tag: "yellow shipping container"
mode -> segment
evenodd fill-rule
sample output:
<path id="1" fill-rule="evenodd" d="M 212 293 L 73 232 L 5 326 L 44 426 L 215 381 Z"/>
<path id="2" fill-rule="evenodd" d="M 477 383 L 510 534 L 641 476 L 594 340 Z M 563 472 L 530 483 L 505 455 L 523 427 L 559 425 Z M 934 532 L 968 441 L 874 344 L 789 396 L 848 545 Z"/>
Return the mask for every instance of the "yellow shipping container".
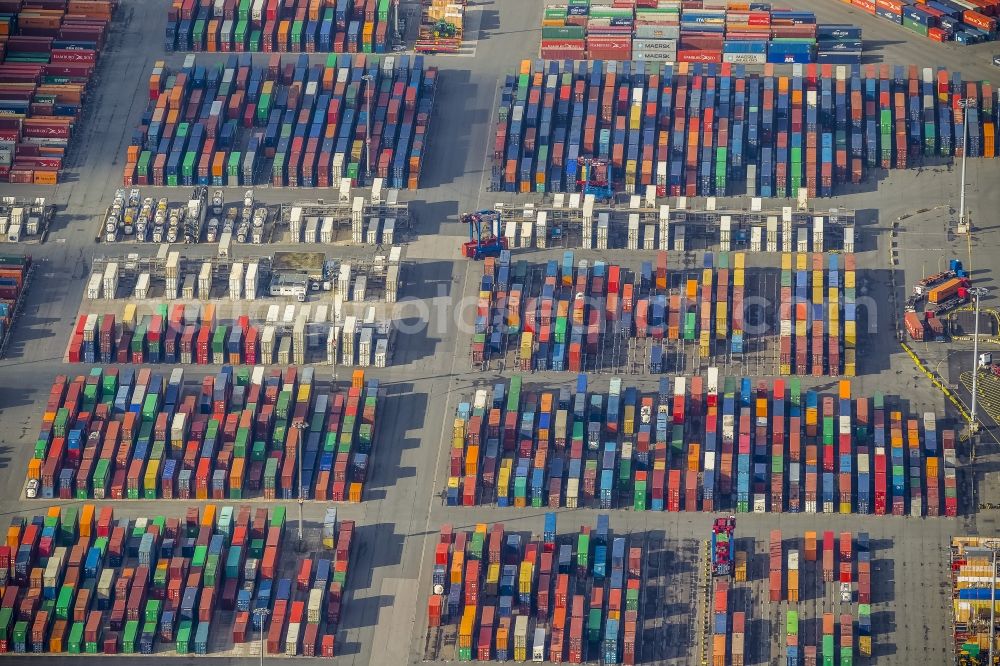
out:
<path id="1" fill-rule="evenodd" d="M 844 286 L 848 289 L 852 289 L 856 287 L 855 278 L 855 271 L 845 271 L 844 276 Z"/>
<path id="2" fill-rule="evenodd" d="M 799 320 L 795 322 L 795 335 L 798 337 L 802 337 L 807 335 L 807 322 L 803 320 Z"/>
<path id="3" fill-rule="evenodd" d="M 795 258 L 795 270 L 799 271 L 803 271 L 808 270 L 808 253 L 796 253 Z"/>
<path id="4" fill-rule="evenodd" d="M 850 348 L 856 347 L 856 321 L 850 320 L 844 321 L 844 339 L 845 347 Z"/>
<path id="5" fill-rule="evenodd" d="M 136 303 L 129 303 L 125 306 L 122 318 L 123 328 L 128 331 L 134 331 L 136 319 Z"/>
<path id="6" fill-rule="evenodd" d="M 630 437 L 634 432 L 634 421 L 635 407 L 631 405 L 625 407 L 624 411 L 623 428 L 623 434 Z"/>
<path id="7" fill-rule="evenodd" d="M 472 648 L 472 635 L 474 630 L 476 617 L 476 606 L 466 606 L 463 613 L 460 623 L 458 642 L 460 648 Z"/>
<path id="8" fill-rule="evenodd" d="M 529 562 L 522 562 L 520 567 L 519 576 L 519 593 L 523 595 L 531 595 L 533 584 L 533 565 Z"/>
<path id="9" fill-rule="evenodd" d="M 744 270 L 745 266 L 745 253 L 741 252 L 733 253 L 733 263 L 734 269 L 740 271 Z"/>
<path id="10" fill-rule="evenodd" d="M 827 323 L 827 334 L 829 338 L 838 339 L 840 334 L 840 324 L 838 320 L 832 320 Z"/>
<path id="11" fill-rule="evenodd" d="M 781 270 L 791 270 L 792 264 L 792 256 L 790 252 L 783 252 L 781 255 Z"/>
<path id="12" fill-rule="evenodd" d="M 734 272 L 734 278 L 733 276 L 734 283 L 734 287 L 745 287 L 744 274 L 744 269 L 736 269 Z"/>
<path id="13" fill-rule="evenodd" d="M 497 563 L 490 563 L 487 568 L 486 581 L 488 585 L 494 585 L 498 584 L 501 569 L 501 565 L 498 561 Z"/>
<path id="14" fill-rule="evenodd" d="M 297 398 L 296 402 L 301 403 L 307 403 L 310 401 L 311 391 L 311 385 L 301 384 L 298 388 Z"/>
<path id="15" fill-rule="evenodd" d="M 827 291 L 828 296 L 827 297 L 829 302 L 833 304 L 839 303 L 839 288 L 835 287 L 829 287 Z"/>
<path id="16" fill-rule="evenodd" d="M 456 585 L 461 584 L 463 580 L 465 553 L 463 552 L 454 552 L 452 559 L 452 563 L 450 571 L 450 578 L 451 584 Z"/>
<path id="17" fill-rule="evenodd" d="M 710 286 L 713 284 L 713 280 L 712 269 L 704 269 L 702 279 L 702 286 L 706 285 Z"/>
<path id="18" fill-rule="evenodd" d="M 791 373 L 791 368 L 790 364 L 784 363 L 779 365 L 779 374 L 783 376 L 790 375 Z"/>
<path id="19" fill-rule="evenodd" d="M 158 489 L 159 468 L 160 460 L 154 459 L 148 462 L 144 476 L 144 480 L 143 489 Z"/>

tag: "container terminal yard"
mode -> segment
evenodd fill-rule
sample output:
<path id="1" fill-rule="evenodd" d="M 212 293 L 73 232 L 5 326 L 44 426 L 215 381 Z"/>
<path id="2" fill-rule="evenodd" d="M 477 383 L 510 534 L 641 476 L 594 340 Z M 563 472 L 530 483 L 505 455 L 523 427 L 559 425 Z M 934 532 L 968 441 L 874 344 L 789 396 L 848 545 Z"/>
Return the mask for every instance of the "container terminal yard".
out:
<path id="1" fill-rule="evenodd" d="M 467 660 L 669 664 L 985 664 L 1000 654 L 989 611 L 1000 533 L 999 245 L 1000 171 L 995 155 L 997 54 L 993 4 L 791 1 L 751 19 L 780 27 L 756 41 L 749 17 L 709 36 L 684 33 L 716 19 L 717 3 L 689 9 L 662 33 L 647 3 L 571 2 L 552 8 L 533 0 L 360 2 L 0 2 L 6 37 L 0 80 L 37 88 L 2 95 L 15 112 L 73 118 L 0 125 L 3 149 L 15 153 L 0 189 L 0 321 L 0 505 L 6 537 L 0 548 L 0 658 L 10 663 L 128 653 L 162 663 L 197 658 L 251 664 L 290 655 L 374 665 Z M 833 65 L 860 45 L 861 106 L 844 106 L 796 95 L 792 63 L 832 63 L 831 95 L 855 85 Z M 736 136 L 736 114 L 703 113 L 711 94 L 743 88 L 757 136 L 736 157 L 703 137 Z M 688 90 L 687 106 L 646 111 L 648 75 L 664 60 L 678 61 L 660 84 Z M 988 96 L 968 118 L 968 159 L 957 156 L 958 99 Z M 540 122 L 537 104 L 569 74 L 566 108 Z M 772 133 L 751 114 L 753 90 L 780 111 Z M 810 12 L 823 29 L 818 52 L 800 45 Z M 302 100 L 331 105 L 327 114 L 294 116 Z M 698 78 L 693 67 L 706 59 L 732 67 Z M 806 132 L 809 122 L 835 127 L 842 113 L 847 133 Z M 979 434 L 968 437 L 974 378 Z M 40 66 L 25 51 L 53 52 Z M 580 130 L 580 146 L 556 138 Z M 620 25 L 622 10 L 645 25 Z M 591 99 L 599 122 L 585 127 Z M 172 96 L 185 113 L 168 118 Z"/>

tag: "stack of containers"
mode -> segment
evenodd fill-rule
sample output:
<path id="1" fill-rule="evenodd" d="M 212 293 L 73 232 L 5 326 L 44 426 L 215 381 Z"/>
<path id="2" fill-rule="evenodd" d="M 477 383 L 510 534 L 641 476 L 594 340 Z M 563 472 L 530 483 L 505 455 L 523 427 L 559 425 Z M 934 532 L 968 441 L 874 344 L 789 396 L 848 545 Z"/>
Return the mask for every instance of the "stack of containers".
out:
<path id="1" fill-rule="evenodd" d="M 725 666 L 731 662 L 727 649 L 727 641 L 729 634 L 729 582 L 727 578 L 715 578 L 713 582 L 713 603 L 712 656 L 713 666 Z"/>
<path id="2" fill-rule="evenodd" d="M 772 395 L 772 403 L 773 415 L 771 422 L 770 481 L 770 503 L 771 511 L 778 513 L 783 511 L 785 506 L 784 491 L 786 481 L 785 472 L 785 443 L 786 439 L 785 382 L 779 379 L 775 379 Z M 789 483 L 793 483 L 791 475 L 789 473 Z"/>
<path id="3" fill-rule="evenodd" d="M 596 505 L 607 508 L 630 496 L 634 510 L 713 510 L 717 502 L 738 511 L 772 512 L 873 512 L 868 398 L 852 398 L 849 385 L 841 384 L 838 399 L 808 391 L 803 398 L 798 380 L 775 380 L 771 391 L 763 381 L 754 389 L 750 379 L 727 378 L 722 389 L 721 446 L 719 442 L 718 371 L 712 368 L 707 377 L 661 379 L 656 395 L 644 395 L 613 377 L 606 393 L 588 389 L 588 376 L 578 375 L 575 390 L 538 387 L 523 391 L 521 376 L 476 392 L 470 401 L 458 403 L 449 457 L 448 504 L 469 506 L 494 500 L 501 506 L 527 507 Z M 884 494 L 876 483 L 879 511 L 884 514 Z M 885 429 L 876 427 L 875 442 L 883 441 Z M 850 445 L 857 444 L 857 464 L 846 459 L 855 455 Z M 705 426 L 692 431 L 690 423 L 704 420 Z"/>
<path id="4" fill-rule="evenodd" d="M 149 654 L 171 643 L 178 654 L 208 653 L 210 631 L 217 630 L 216 617 L 234 616 L 233 642 L 246 642 L 251 608 L 275 607 L 267 631 L 269 638 L 294 629 L 287 622 L 306 601 L 295 601 L 290 579 L 281 578 L 285 507 L 267 509 L 210 505 L 189 508 L 184 518 L 156 517 L 114 520 L 112 508 L 87 505 L 54 508 L 29 520 L 16 516 L 8 529 L 6 543 L 15 565 L 0 608 L 0 628 L 14 639 L 3 644 L 3 652 Z M 314 599 L 323 605 L 331 569 L 329 560 L 319 559 L 313 571 L 311 559 L 294 564 L 307 575 L 299 577 L 300 590 L 309 589 L 310 610 Z M 303 638 L 307 653 L 314 653 L 323 621 L 311 614 Z M 324 656 L 332 656 L 332 632 L 322 638 Z M 327 619 L 326 628 L 332 631 L 335 625 Z M 286 618 L 283 608 L 293 609 Z"/>
<path id="5" fill-rule="evenodd" d="M 908 501 L 911 515 L 925 515 L 924 499 L 922 495 L 922 478 L 926 472 L 922 457 L 919 420 L 915 418 L 906 420 L 906 456 L 909 480 L 908 481 L 909 488 Z"/>
<path id="6" fill-rule="evenodd" d="M 455 531 L 449 524 L 443 527 L 436 547 L 432 580 L 435 588 L 428 601 L 428 628 L 434 632 L 447 625 L 456 628 L 459 661 L 525 660 L 582 663 L 584 654 L 596 649 L 605 663 L 635 664 L 642 549 L 628 546 L 626 538 L 612 536 L 607 516 L 599 515 L 596 528 L 582 527 L 578 535 L 557 535 L 555 514 L 546 514 L 543 540 L 525 543 L 520 534 L 505 532 L 503 524 L 479 524 L 473 532 Z"/>
<path id="7" fill-rule="evenodd" d="M 68 345 L 67 357 L 70 362 L 141 363 L 243 365 L 272 364 L 277 354 L 281 362 L 281 350 L 291 353 L 295 364 L 302 365 L 312 354 L 304 327 L 320 324 L 325 336 L 330 327 L 326 357 L 330 363 L 366 366 L 371 363 L 373 351 L 377 368 L 388 364 L 388 342 L 392 332 L 391 323 L 373 322 L 360 325 L 361 342 L 358 355 L 353 352 L 359 329 L 345 324 L 343 331 L 328 324 L 306 307 L 299 311 L 292 334 L 278 334 L 275 325 L 251 326 L 247 314 L 230 321 L 217 318 L 213 304 L 187 306 L 175 303 L 156 306 L 155 314 L 138 316 L 135 304 L 126 304 L 120 322 L 111 314 L 80 314 Z M 233 293 L 243 282 L 230 282 Z"/>
<path id="8" fill-rule="evenodd" d="M 937 42 L 953 41 L 958 44 L 967 45 L 996 40 L 997 36 L 996 16 L 998 4 L 992 0 L 972 2 L 964 0 L 949 0 L 933 2 L 906 0 L 878 0 L 874 3 L 863 0 L 850 0 L 850 4 L 866 12 L 887 20 Z"/>
<path id="9" fill-rule="evenodd" d="M 957 659 L 971 661 L 976 657 L 982 660 L 984 651 L 989 651 L 991 639 L 995 634 L 992 624 L 997 597 L 995 564 L 996 558 L 996 544 L 994 540 L 976 536 L 957 536 L 952 538 L 950 562 L 952 575 L 951 590 L 953 601 L 953 638 Z"/>
<path id="10" fill-rule="evenodd" d="M 942 434 L 942 443 L 944 470 L 944 501 L 945 515 L 949 517 L 957 516 L 958 505 L 957 498 L 957 458 L 955 448 L 955 435 L 953 430 L 944 430 Z"/>
<path id="11" fill-rule="evenodd" d="M 857 469 L 856 488 L 856 511 L 860 514 L 870 514 L 872 510 L 872 468 L 871 437 L 869 407 L 869 399 L 862 397 L 858 397 L 855 402 L 856 408 L 853 434 L 855 441 L 857 453 L 856 464 Z"/>
<path id="12" fill-rule="evenodd" d="M 22 6 L 21 2 L 6 3 L 0 19 L 0 81 L 5 89 L 0 99 L 3 114 L 0 120 L 0 141 L 8 150 L 0 151 L 0 182 L 46 184 L 57 184 L 72 134 L 80 117 L 90 80 L 107 37 L 108 27 L 117 4 L 115 0 L 55 1 Z"/>
<path id="13" fill-rule="evenodd" d="M 231 55 L 223 65 L 201 65 L 191 54 L 179 71 L 172 72 L 161 62 L 156 63 L 150 79 L 150 103 L 129 147 L 124 175 L 124 185 L 195 185 L 236 186 L 270 182 L 276 186 L 339 187 L 342 177 L 362 183 L 381 177 L 389 187 L 416 189 L 437 79 L 435 68 L 424 69 L 422 56 L 385 57 L 379 64 L 364 57 L 329 54 L 324 65 L 311 65 L 306 54 L 286 63 L 275 53 L 265 67 L 254 65 L 250 54 Z"/>
<path id="14" fill-rule="evenodd" d="M 898 516 L 905 515 L 906 493 L 906 450 L 904 446 L 903 435 L 902 414 L 898 411 L 891 411 L 890 416 L 890 446 L 891 486 L 892 500 L 891 513 Z"/>
<path id="15" fill-rule="evenodd" d="M 874 479 L 875 483 L 874 502 L 874 514 L 879 515 L 885 515 L 888 505 L 887 473 L 889 464 L 886 453 L 886 436 L 884 398 L 881 393 L 876 393 L 873 400 L 874 414 L 873 424 L 874 430 Z"/>
<path id="16" fill-rule="evenodd" d="M 618 328 L 639 339 L 652 338 L 648 362 L 651 373 L 662 373 L 663 339 L 697 341 L 700 358 L 710 358 L 713 354 L 743 351 L 743 291 L 746 277 L 744 253 L 705 253 L 700 290 L 696 279 L 667 272 L 666 252 L 658 252 L 655 263 L 657 279 L 653 280 L 654 262 L 645 262 L 636 272 L 612 263 L 580 261 L 574 269 L 574 252 L 566 251 L 562 262 L 550 261 L 542 267 L 529 265 L 526 261 L 511 262 L 509 253 L 484 261 L 472 347 L 473 362 L 481 364 L 514 346 L 519 367 L 525 371 L 550 369 L 578 371 L 600 347 L 600 311 L 605 311 L 605 321 L 619 321 Z M 844 335 L 855 330 L 841 325 L 840 296 L 842 289 L 852 301 L 854 288 L 840 278 L 839 261 L 830 261 L 824 270 L 824 256 L 812 254 L 813 272 L 800 269 L 796 277 L 795 306 L 792 310 L 791 270 L 782 268 L 782 302 L 781 311 L 779 372 L 839 375 L 844 365 L 842 350 Z M 791 314 L 795 313 L 796 363 L 792 366 Z M 794 257 L 798 267 L 806 266 L 810 256 L 800 252 Z M 575 297 L 581 293 L 592 296 L 589 306 Z M 791 267 L 792 255 L 786 252 L 781 265 Z M 853 255 L 845 255 L 845 264 L 854 267 Z M 804 302 L 811 281 L 812 303 Z M 528 281 L 540 270 L 544 279 Z M 667 290 L 668 281 L 681 287 Z M 812 323 L 812 345 L 807 333 Z"/>
<path id="17" fill-rule="evenodd" d="M 518 72 L 507 75 L 500 97 L 497 138 L 493 147 L 491 190 L 514 192 L 577 192 L 583 187 L 585 167 L 601 183 L 609 176 L 612 190 L 634 193 L 654 184 L 661 196 L 708 196 L 725 194 L 732 180 L 747 180 L 747 193 L 766 197 L 798 195 L 794 188 L 804 186 L 810 196 L 831 196 L 838 184 L 861 182 L 866 167 L 898 168 L 909 164 L 909 144 L 920 138 L 927 152 L 955 156 L 955 99 L 976 98 L 977 112 L 968 114 L 976 129 L 970 131 L 970 148 L 987 157 L 996 154 L 990 85 L 972 84 L 972 90 L 943 70 L 937 75 L 928 69 L 921 78 L 931 90 L 923 92 L 923 128 L 916 119 L 917 68 L 833 63 L 793 65 L 792 76 L 774 76 L 773 65 L 765 65 L 763 75 L 748 74 L 744 64 L 687 63 L 664 65 L 641 61 L 620 63 L 599 61 L 567 67 L 557 61 L 523 61 Z M 904 93 L 906 114 L 895 113 L 899 91 Z M 696 42 L 714 37 L 700 32 L 686 38 Z"/>
<path id="18" fill-rule="evenodd" d="M 800 657 L 798 628 L 798 612 L 794 610 L 786 610 L 786 662 L 789 666 L 798 665 Z"/>
<path id="19" fill-rule="evenodd" d="M 790 379 L 789 404 L 788 435 L 788 510 L 792 512 L 799 512 L 803 510 L 802 497 L 802 480 L 804 476 L 802 442 L 802 406 L 800 381 L 796 378 Z"/>
<path id="20" fill-rule="evenodd" d="M 840 648 L 839 648 L 841 664 L 853 664 L 854 643 L 853 624 L 853 618 L 848 614 L 840 614 Z"/>
<path id="21" fill-rule="evenodd" d="M 835 662 L 836 658 L 835 645 L 835 617 L 834 613 L 828 612 L 823 614 L 822 623 L 822 634 L 820 650 L 824 663 Z"/>
<path id="22" fill-rule="evenodd" d="M 265 372 L 263 368 L 233 370 L 227 365 L 217 375 L 205 377 L 199 392 L 185 394 L 182 370 L 176 369 L 168 379 L 147 369 L 93 369 L 89 376 L 71 380 L 59 376 L 54 383 L 28 472 L 29 478 L 41 479 L 41 497 L 118 499 L 235 498 L 262 493 L 266 499 L 295 497 L 300 461 L 303 496 L 310 498 L 359 502 L 375 434 L 378 382 L 365 382 L 363 371 L 355 371 L 349 391 L 329 394 L 314 390 L 312 369 Z M 87 431 L 104 427 L 103 436 L 87 438 Z"/>
<path id="23" fill-rule="evenodd" d="M 859 653 L 863 656 L 868 657 L 872 655 L 871 589 L 871 558 L 870 541 L 868 533 L 862 531 L 858 536 L 858 576 L 857 585 Z"/>
<path id="24" fill-rule="evenodd" d="M 847 65 L 860 64 L 862 52 L 862 32 L 860 27 L 849 25 L 828 25 L 821 24 L 817 26 L 816 62 L 840 65 Z M 895 0 L 881 0 L 881 2 L 895 3 Z"/>
<path id="25" fill-rule="evenodd" d="M 781 530 L 772 530 L 770 533 L 769 544 L 769 597 L 772 604 L 784 600 L 783 587 L 783 547 L 781 534 Z"/>
<path id="26" fill-rule="evenodd" d="M 330 1 L 326 0 L 240 0 L 236 2 L 220 3 L 209 0 L 173 0 L 168 12 L 165 40 L 165 50 L 224 52 L 292 52 L 383 53 L 389 50 L 389 27 L 395 21 L 389 14 L 397 9 L 389 0 Z"/>
<path id="27" fill-rule="evenodd" d="M 719 6 L 715 3 L 681 3 L 676 0 L 648 0 L 644 2 L 603 2 L 578 0 L 569 4 L 547 6 L 544 12 L 541 48 L 542 57 L 554 59 L 578 59 L 635 60 L 753 64 L 815 62 L 817 30 L 815 14 L 773 8 L 767 3 L 757 3 L 751 8 L 744 5 Z M 841 57 L 827 62 L 859 62 Z"/>
<path id="28" fill-rule="evenodd" d="M 4 348 L 12 330 L 15 318 L 20 309 L 33 266 L 31 256 L 7 255 L 0 255 L 0 349 Z"/>
<path id="29" fill-rule="evenodd" d="M 732 623 L 732 629 L 730 650 L 732 666 L 744 666 L 745 660 L 745 620 L 746 614 L 742 611 L 733 612 Z"/>
<path id="30" fill-rule="evenodd" d="M 937 428 L 937 416 L 932 412 L 924 412 L 923 422 L 924 440 L 924 481 L 927 493 L 927 516 L 941 516 L 941 472 L 940 453 L 938 449 Z"/>
<path id="31" fill-rule="evenodd" d="M 853 565 L 853 544 L 851 532 L 844 532 L 840 534 L 839 545 L 839 592 L 841 600 L 854 600 L 853 593 L 853 580 L 854 576 Z"/>

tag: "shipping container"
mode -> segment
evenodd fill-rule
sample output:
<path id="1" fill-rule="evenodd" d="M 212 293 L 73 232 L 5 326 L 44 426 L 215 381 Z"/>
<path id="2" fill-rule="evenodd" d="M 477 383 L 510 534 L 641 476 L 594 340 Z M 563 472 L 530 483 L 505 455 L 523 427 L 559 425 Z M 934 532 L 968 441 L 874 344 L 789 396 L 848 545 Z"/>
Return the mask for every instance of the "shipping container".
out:
<path id="1" fill-rule="evenodd" d="M 353 371 L 351 388 L 337 391 L 319 388 L 312 368 L 254 369 L 225 366 L 216 374 L 206 376 L 200 385 L 185 384 L 181 368 L 167 376 L 145 369 L 94 368 L 87 376 L 55 379 L 27 475 L 40 481 L 40 497 L 119 499 L 237 499 L 252 497 L 360 502 L 375 442 L 378 413 L 381 409 L 378 380 L 366 379 L 362 370 Z"/>
<path id="2" fill-rule="evenodd" d="M 625 385 L 616 377 L 598 390 L 585 373 L 577 376 L 574 390 L 535 384 L 519 375 L 478 390 L 457 405 L 447 460 L 448 479 L 444 500 L 451 506 L 499 505 L 523 508 L 590 507 L 664 511 L 858 513 L 927 515 L 948 515 L 955 505 L 945 445 L 945 502 L 940 502 L 937 439 L 953 448 L 954 431 L 941 430 L 931 412 L 904 422 L 900 410 L 887 414 L 882 394 L 870 398 L 851 394 L 850 380 L 839 380 L 835 396 L 802 389 L 798 379 L 754 382 L 748 378 L 725 377 L 721 387 L 715 371 L 708 375 L 659 380 L 658 391 L 649 392 Z M 891 478 L 886 465 L 886 437 L 892 432 L 894 464 Z M 904 457 L 903 424 L 909 432 L 909 451 Z M 811 557 L 808 539 L 804 555 Z"/>
<path id="3" fill-rule="evenodd" d="M 961 144 L 950 139 L 961 134 L 961 114 L 954 118 L 955 100 L 969 96 L 978 101 L 974 111 L 967 114 L 971 126 L 970 156 L 996 155 L 981 145 L 987 132 L 994 132 L 991 86 L 973 81 L 928 98 L 928 105 L 913 108 L 923 115 L 924 127 L 913 125 L 906 100 L 924 101 L 915 94 L 916 72 L 893 79 L 874 65 L 861 65 L 860 41 L 851 30 L 834 30 L 814 46 L 808 37 L 775 37 L 765 52 L 716 34 L 680 34 L 676 62 L 633 60 L 630 16 L 618 35 L 600 37 L 600 45 L 589 45 L 579 26 L 548 27 L 552 58 L 592 58 L 584 64 L 527 60 L 502 80 L 496 137 L 491 149 L 491 191 L 590 194 L 602 201 L 614 193 L 641 194 L 654 185 L 658 196 L 720 196 L 744 192 L 759 197 L 796 197 L 802 188 L 812 197 L 830 197 L 841 184 L 861 182 L 869 169 L 907 168 L 909 147 L 918 134 L 927 154 L 961 156 Z M 793 63 L 792 77 L 773 74 L 774 63 Z M 744 61 L 766 61 L 764 74 L 749 71 Z M 794 18 L 787 29 L 816 29 L 816 24 L 796 24 Z M 947 81 L 951 74 L 938 70 Z"/>
<path id="4" fill-rule="evenodd" d="M 285 2 L 259 0 L 221 3 L 174 0 L 168 10 L 164 46 L 167 51 L 226 52 L 384 53 L 392 51 L 394 44 L 397 5 L 387 0 L 366 0 L 322 3 L 309 0 Z"/>
<path id="5" fill-rule="evenodd" d="M 170 69 L 161 61 L 155 64 L 150 79 L 150 101 L 128 149 L 123 181 L 125 186 L 248 186 L 256 184 L 296 187 L 340 187 L 341 180 L 370 185 L 377 176 L 393 189 L 417 189 L 437 81 L 437 69 L 424 66 L 423 56 L 392 55 L 379 60 L 360 55 L 329 54 L 324 65 L 310 66 L 307 54 L 288 61 L 274 53 L 266 66 L 244 52 L 212 65 L 203 65 L 191 54 L 180 69 Z M 181 108 L 190 110 L 189 116 L 180 116 Z"/>
<path id="6" fill-rule="evenodd" d="M 110 0 L 78 0 L 73 2 L 52 2 L 22 6 L 21 2 L 5 3 L 0 25 L 3 41 L 0 50 L 0 79 L 5 89 L 3 99 L 4 116 L 0 121 L 0 136 L 5 148 L 0 154 L 0 182 L 53 185 L 59 182 L 66 154 L 82 116 L 84 100 L 101 52 L 109 36 L 112 17 L 118 3 Z"/>
<path id="7" fill-rule="evenodd" d="M 301 642 L 305 650 L 314 649 L 323 631 L 324 652 L 330 653 L 349 563 L 353 522 L 342 520 L 336 534 L 336 555 L 301 560 L 291 549 L 284 552 L 286 510 L 282 505 L 269 509 L 208 504 L 190 508 L 180 517 L 158 516 L 116 519 L 111 506 L 53 507 L 44 515 L 28 519 L 17 517 L 7 537 L 7 547 L 18 553 L 13 584 L 6 587 L 0 612 L 0 652 L 27 652 L 26 639 L 30 638 L 32 652 L 153 654 L 170 648 L 180 654 L 204 654 L 232 647 L 222 635 L 210 635 L 211 628 L 233 622 L 232 643 L 246 643 L 252 609 L 271 609 L 264 631 L 269 635 L 297 623 L 309 599 L 308 627 Z M 293 590 L 288 577 L 305 562 L 315 562 L 318 574 L 306 590 Z M 18 620 L 31 629 L 31 636 L 21 636 L 13 621 L 16 607 Z M 45 568 L 45 579 L 26 573 Z"/>
<path id="8" fill-rule="evenodd" d="M 520 533 L 505 531 L 503 524 L 478 524 L 474 531 L 455 531 L 449 524 L 443 527 L 435 547 L 432 577 L 433 587 L 427 603 L 427 624 L 433 646 L 434 636 L 446 631 L 457 636 L 457 659 L 461 661 L 551 661 L 555 663 L 583 663 L 588 650 L 599 650 L 603 664 L 635 664 L 637 650 L 640 586 L 643 579 L 643 548 L 629 538 L 612 533 L 607 515 L 598 515 L 596 527 L 582 526 L 577 534 L 558 534 L 555 514 L 547 514 L 543 539 L 527 542 Z"/>

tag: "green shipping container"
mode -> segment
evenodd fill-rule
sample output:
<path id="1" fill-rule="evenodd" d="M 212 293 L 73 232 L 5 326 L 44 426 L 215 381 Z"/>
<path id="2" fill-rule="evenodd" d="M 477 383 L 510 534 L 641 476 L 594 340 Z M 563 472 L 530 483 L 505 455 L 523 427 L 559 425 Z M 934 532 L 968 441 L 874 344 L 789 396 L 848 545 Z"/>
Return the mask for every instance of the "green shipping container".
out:
<path id="1" fill-rule="evenodd" d="M 74 622 L 70 629 L 66 649 L 71 654 L 79 654 L 82 652 L 83 640 L 85 625 L 81 622 Z"/>
<path id="2" fill-rule="evenodd" d="M 190 653 L 190 645 L 192 624 L 190 620 L 185 620 L 180 623 L 176 636 L 176 650 L 177 654 L 186 654 Z"/>
<path id="3" fill-rule="evenodd" d="M 139 629 L 139 624 L 137 620 L 130 620 L 126 622 L 122 636 L 122 652 L 125 654 L 134 654 L 136 651 L 136 641 Z"/>

